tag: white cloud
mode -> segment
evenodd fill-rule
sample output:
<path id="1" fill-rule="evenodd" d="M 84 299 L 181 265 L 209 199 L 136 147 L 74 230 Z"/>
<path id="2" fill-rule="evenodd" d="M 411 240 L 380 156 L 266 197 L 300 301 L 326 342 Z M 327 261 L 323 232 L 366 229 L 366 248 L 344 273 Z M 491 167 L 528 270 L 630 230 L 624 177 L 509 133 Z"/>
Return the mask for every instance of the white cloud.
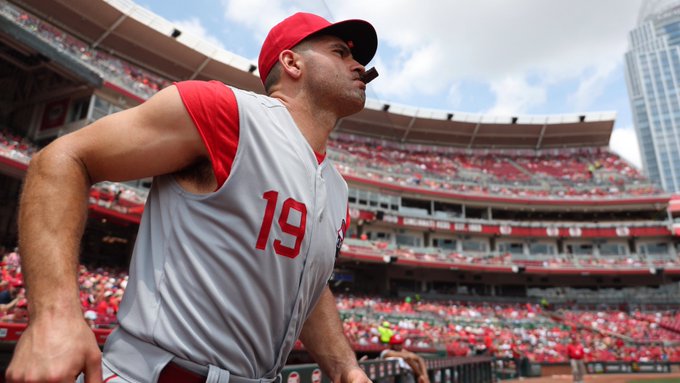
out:
<path id="1" fill-rule="evenodd" d="M 447 83 L 439 81 L 433 81 L 432 74 L 440 71 L 436 64 L 442 60 L 442 51 L 436 46 L 432 44 L 422 46 L 412 53 L 409 59 L 402 63 L 395 64 L 394 62 L 386 64 L 388 71 L 383 71 L 379 68 L 380 74 L 385 73 L 389 81 L 381 81 L 375 85 L 379 93 L 390 95 L 402 95 L 406 92 L 424 95 L 430 95 L 442 92 L 447 89 Z M 380 63 L 385 62 L 380 58 Z"/>
<path id="2" fill-rule="evenodd" d="M 560 2 L 536 0 L 517 0 L 445 1 L 414 2 L 408 0 L 376 1 L 367 3 L 356 0 L 333 1 L 328 5 L 332 9 L 337 9 L 339 18 L 354 17 L 365 18 L 374 24 L 380 36 L 380 44 L 390 50 L 379 49 L 379 53 L 396 51 L 395 57 L 391 69 L 380 81 L 389 85 L 379 90 L 385 99 L 411 97 L 416 100 L 418 95 L 436 89 L 448 89 L 455 83 L 463 80 L 484 83 L 496 88 L 508 78 L 537 78 L 532 87 L 523 87 L 534 95 L 540 87 L 546 88 L 564 81 L 580 81 L 579 89 L 568 99 L 564 98 L 565 110 L 586 110 L 591 108 L 622 58 L 627 46 L 627 34 L 634 27 L 641 0 L 623 2 L 615 0 L 576 0 Z M 421 62 L 423 52 L 439 52 L 428 57 L 430 71 L 409 69 Z M 498 98 L 490 110 L 501 110 L 510 100 Z M 530 97 L 516 104 L 525 106 Z M 506 97 L 506 92 L 497 92 L 500 97 Z M 513 110 L 511 114 L 518 114 L 523 110 Z M 429 89 L 420 84 L 429 84 Z"/>
<path id="3" fill-rule="evenodd" d="M 262 41 L 269 28 L 284 17 L 299 10 L 313 12 L 335 21 L 350 18 L 363 18 L 375 26 L 379 36 L 379 59 L 381 76 L 373 85 L 380 98 L 425 107 L 431 105 L 417 105 L 428 97 L 418 97 L 442 92 L 444 100 L 451 88 L 462 82 L 484 84 L 495 90 L 498 98 L 493 105 L 487 105 L 487 109 L 518 114 L 524 110 L 508 110 L 514 105 L 520 108 L 533 107 L 532 112 L 541 113 L 537 100 L 545 99 L 545 89 L 571 81 L 579 81 L 578 90 L 571 95 L 561 95 L 562 112 L 591 109 L 611 79 L 611 74 L 621 62 L 626 49 L 628 32 L 634 28 L 642 0 L 572 0 L 568 1 L 516 0 L 441 1 L 379 0 L 368 2 L 357 0 L 299 0 L 287 2 L 280 0 L 222 0 L 228 21 L 240 23 L 248 28 Z M 510 92 L 500 88 L 509 79 L 532 79 L 530 86 L 525 83 L 518 89 Z M 519 101 L 508 100 L 509 94 L 519 94 Z M 465 108 L 465 94 L 462 94 L 461 108 Z"/>
<path id="4" fill-rule="evenodd" d="M 617 67 L 622 63 L 616 61 L 612 61 L 607 63 L 601 63 L 589 74 L 584 75 L 581 79 L 577 90 L 573 93 L 567 96 L 567 100 L 574 110 L 588 110 L 599 96 L 601 96 L 607 84 L 612 81 L 611 75 L 616 72 Z"/>
<path id="5" fill-rule="evenodd" d="M 459 82 L 454 82 L 449 88 L 447 94 L 446 101 L 452 108 L 457 109 L 460 107 L 463 97 L 461 93 L 461 88 Z"/>
<path id="6" fill-rule="evenodd" d="M 636 134 L 633 127 L 624 127 L 622 128 L 617 128 L 613 130 L 610 140 L 610 149 L 625 159 L 640 170 L 642 167 L 642 163 Z"/>
<path id="7" fill-rule="evenodd" d="M 508 77 L 499 81 L 492 81 L 491 88 L 496 97 L 496 103 L 488 110 L 484 113 L 491 115 L 508 116 L 520 114 L 526 114 L 528 110 L 535 106 L 544 103 L 546 99 L 546 90 L 542 85 L 537 86 L 528 84 L 526 80 L 522 78 Z"/>
<path id="8" fill-rule="evenodd" d="M 196 38 L 220 48 L 225 48 L 221 41 L 216 37 L 208 32 L 204 26 L 199 18 L 195 17 L 190 18 L 185 20 L 180 20 L 172 21 L 181 32 L 191 35 Z"/>
<path id="9" fill-rule="evenodd" d="M 273 25 L 289 15 L 287 11 L 283 6 L 282 2 L 274 0 L 270 1 L 266 0 L 223 0 L 224 13 L 225 17 L 228 22 L 237 22 L 252 30 L 255 35 L 259 36 L 258 41 L 263 41 L 268 31 Z"/>
<path id="10" fill-rule="evenodd" d="M 265 38 L 269 30 L 276 24 L 296 12 L 302 11 L 315 13 L 328 18 L 327 9 L 322 2 L 310 0 L 295 0 L 291 1 L 275 0 L 221 0 L 224 11 L 225 18 L 230 22 L 236 22 L 252 30 L 255 36 L 255 40 L 261 43 Z M 259 45 L 256 50 L 259 52 Z"/>

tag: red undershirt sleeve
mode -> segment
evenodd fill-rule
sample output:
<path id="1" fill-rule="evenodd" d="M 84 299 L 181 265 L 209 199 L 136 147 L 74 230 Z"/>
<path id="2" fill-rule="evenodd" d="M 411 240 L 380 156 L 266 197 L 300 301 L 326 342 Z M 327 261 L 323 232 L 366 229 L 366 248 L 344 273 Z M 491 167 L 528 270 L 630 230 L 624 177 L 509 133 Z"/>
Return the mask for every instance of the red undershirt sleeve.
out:
<path id="1" fill-rule="evenodd" d="M 207 149 L 217 182 L 217 190 L 221 187 L 229 176 L 238 146 L 239 132 L 239 122 L 238 107 L 233 90 L 221 82 L 215 81 L 184 81 L 175 83 L 181 98 Z"/>

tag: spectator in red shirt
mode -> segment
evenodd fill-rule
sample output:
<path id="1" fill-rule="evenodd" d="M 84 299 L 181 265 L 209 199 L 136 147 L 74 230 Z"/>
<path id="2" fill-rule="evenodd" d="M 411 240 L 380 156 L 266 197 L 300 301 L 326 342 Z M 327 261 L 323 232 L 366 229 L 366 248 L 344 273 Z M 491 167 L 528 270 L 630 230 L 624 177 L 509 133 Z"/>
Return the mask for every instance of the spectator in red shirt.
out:
<path id="1" fill-rule="evenodd" d="M 577 334 L 573 334 L 571 339 L 571 343 L 567 347 L 567 353 L 570 360 L 572 370 L 573 380 L 574 383 L 583 383 L 584 375 L 586 371 L 585 366 L 583 359 L 585 354 L 583 345 L 580 342 L 580 340 Z"/>

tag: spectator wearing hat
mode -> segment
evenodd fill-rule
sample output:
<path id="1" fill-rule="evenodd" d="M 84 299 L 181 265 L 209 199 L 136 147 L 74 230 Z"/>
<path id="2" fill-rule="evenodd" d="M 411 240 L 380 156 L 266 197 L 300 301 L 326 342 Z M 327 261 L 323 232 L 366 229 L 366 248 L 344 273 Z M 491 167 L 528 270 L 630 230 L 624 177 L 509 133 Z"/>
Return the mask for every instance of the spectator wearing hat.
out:
<path id="1" fill-rule="evenodd" d="M 94 310 L 86 310 L 84 313 L 84 317 L 88 325 L 93 329 L 97 327 L 96 322 L 98 315 Z"/>
<path id="2" fill-rule="evenodd" d="M 391 327 L 391 325 L 389 321 L 383 321 L 378 327 L 378 329 L 379 339 L 382 344 L 389 344 L 390 340 L 392 337 L 394 333 Z"/>
<path id="3" fill-rule="evenodd" d="M 567 352 L 570 362 L 572 371 L 573 381 L 575 383 L 583 383 L 584 376 L 586 372 L 584 361 L 585 353 L 583 345 L 581 343 L 580 338 L 577 334 L 573 334 L 571 339 L 571 343 L 567 347 Z"/>
<path id="4" fill-rule="evenodd" d="M 424 359 L 420 356 L 404 349 L 404 345 L 405 339 L 399 333 L 395 333 L 389 340 L 389 347 L 381 352 L 380 357 L 382 359 L 397 359 L 401 368 L 407 372 L 404 383 L 410 383 L 414 382 L 419 383 L 429 383 L 430 381 L 427 371 L 427 367 Z"/>

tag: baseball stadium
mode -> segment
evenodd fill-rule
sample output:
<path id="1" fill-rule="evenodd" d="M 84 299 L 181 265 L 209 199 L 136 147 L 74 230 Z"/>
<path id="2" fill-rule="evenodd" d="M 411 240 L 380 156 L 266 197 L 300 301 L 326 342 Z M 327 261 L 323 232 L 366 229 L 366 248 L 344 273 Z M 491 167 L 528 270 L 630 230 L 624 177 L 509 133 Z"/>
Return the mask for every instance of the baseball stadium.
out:
<path id="1" fill-rule="evenodd" d="M 680 382 L 680 197 L 663 191 L 634 166 L 608 148 L 617 115 L 611 112 L 564 115 L 494 116 L 422 109 L 368 99 L 364 110 L 340 121 L 332 134 L 328 155 L 349 186 L 349 226 L 338 242 L 339 251 L 330 283 L 347 337 L 371 380 L 403 382 L 405 371 L 396 361 L 379 358 L 392 336 L 399 335 L 405 348 L 424 357 L 431 382 L 572 381 L 568 347 L 574 338 L 583 346 L 587 382 Z M 0 307 L 0 372 L 7 368 L 15 346 L 29 320 L 17 245 L 18 200 L 30 158 L 48 143 L 108 115 L 137 106 L 163 88 L 181 80 L 214 80 L 257 93 L 264 93 L 256 63 L 225 50 L 217 50 L 129 0 L 0 0 L 0 250 L 3 254 L 1 291 L 10 299 Z M 117 324 L 116 313 L 128 280 L 127 269 L 152 179 L 129 182 L 100 182 L 89 193 L 89 215 L 81 247 L 79 284 L 83 313 L 101 346 Z M 327 381 L 299 340 L 288 360 L 282 379 L 290 383 Z"/>

